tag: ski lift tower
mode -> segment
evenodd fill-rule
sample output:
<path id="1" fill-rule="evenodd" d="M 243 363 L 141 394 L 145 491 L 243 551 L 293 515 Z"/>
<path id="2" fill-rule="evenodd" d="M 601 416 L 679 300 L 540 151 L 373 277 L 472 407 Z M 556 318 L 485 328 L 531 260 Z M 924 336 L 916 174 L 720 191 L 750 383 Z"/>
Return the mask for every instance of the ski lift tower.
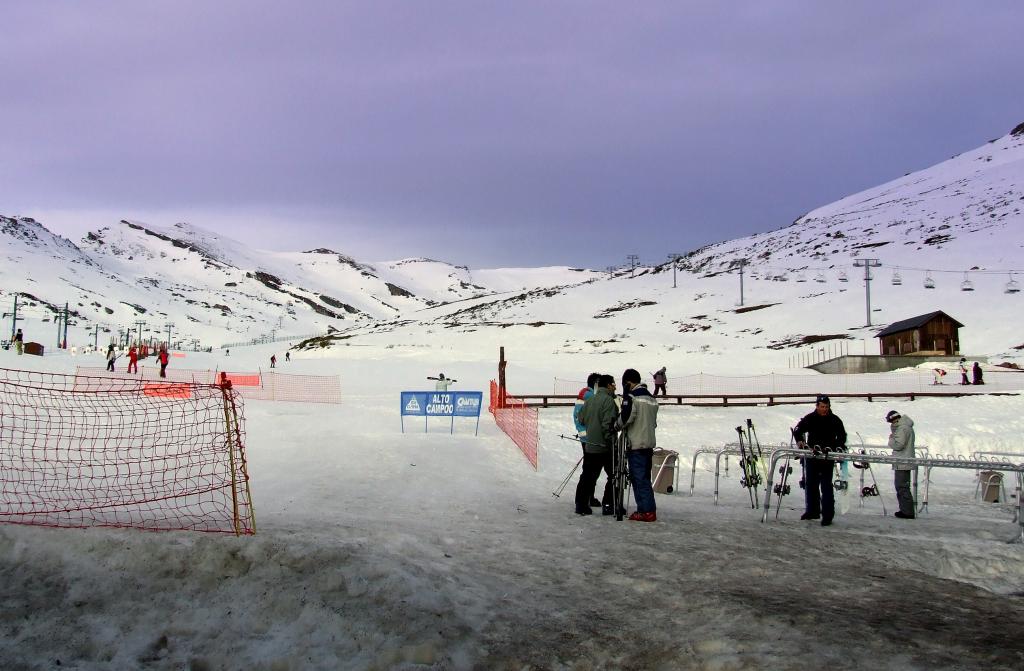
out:
<path id="1" fill-rule="evenodd" d="M 866 326 L 871 326 L 870 282 L 872 278 L 870 269 L 876 267 L 880 267 L 882 263 L 877 259 L 857 259 L 853 262 L 855 267 L 864 267 L 865 271 L 866 308 L 867 320 Z"/>
<path id="2" fill-rule="evenodd" d="M 676 273 L 678 261 L 683 255 L 676 253 L 672 253 L 667 256 L 671 260 L 673 267 L 673 288 L 677 288 L 677 282 Z"/>
<path id="3" fill-rule="evenodd" d="M 739 305 L 744 306 L 744 290 L 743 283 L 744 267 L 749 264 L 746 258 L 740 258 L 734 260 L 732 264 L 734 268 L 738 269 L 740 281 L 740 300 Z"/>
<path id="4" fill-rule="evenodd" d="M 630 269 L 631 277 L 633 277 L 635 269 L 638 265 L 639 255 L 635 254 L 630 254 L 626 256 L 630 264 Z"/>

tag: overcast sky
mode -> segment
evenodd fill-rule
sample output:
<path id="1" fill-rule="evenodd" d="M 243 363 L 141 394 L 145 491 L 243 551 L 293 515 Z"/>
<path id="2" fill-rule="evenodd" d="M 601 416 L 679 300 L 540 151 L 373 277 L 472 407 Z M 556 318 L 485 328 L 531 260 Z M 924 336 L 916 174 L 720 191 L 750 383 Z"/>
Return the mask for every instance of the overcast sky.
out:
<path id="1" fill-rule="evenodd" d="M 636 252 L 646 264 L 710 243 L 785 226 L 806 211 L 982 144 L 1024 121 L 1024 1 L 702 2 L 444 2 L 261 2 L 19 2 L 0 0 L 0 214 L 30 216 L 71 239 L 125 217 L 163 226 L 183 220 L 265 249 L 296 250 L 327 246 L 368 261 L 425 255 L 475 267 L 569 265 L 605 268 Z"/>

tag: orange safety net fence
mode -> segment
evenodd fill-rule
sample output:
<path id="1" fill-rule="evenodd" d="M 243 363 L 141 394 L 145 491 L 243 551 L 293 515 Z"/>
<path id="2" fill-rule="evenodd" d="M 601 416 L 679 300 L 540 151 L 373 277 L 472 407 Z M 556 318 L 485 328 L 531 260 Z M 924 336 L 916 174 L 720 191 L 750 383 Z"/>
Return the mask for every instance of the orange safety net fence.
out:
<path id="1" fill-rule="evenodd" d="M 496 382 L 492 380 L 490 384 L 490 393 L 489 410 L 493 415 L 497 424 L 519 448 L 534 468 L 538 469 L 538 412 L 535 408 L 527 407 L 522 400 L 507 395 L 504 390 L 499 388 Z"/>
<path id="2" fill-rule="evenodd" d="M 259 372 L 239 372 L 170 368 L 166 369 L 166 377 L 159 377 L 159 368 L 140 365 L 138 374 L 122 371 L 111 372 L 101 367 L 77 367 L 77 374 L 98 377 L 127 380 L 138 379 L 206 384 L 220 384 L 225 380 L 230 381 L 234 389 L 248 400 L 290 401 L 335 404 L 342 404 L 340 376 L 282 374 L 273 371 Z"/>
<path id="3" fill-rule="evenodd" d="M 151 530 L 189 530 L 243 534 L 256 532 L 244 446 L 244 417 L 242 401 L 235 389 L 204 384 L 156 382 L 137 378 L 129 380 L 0 369 L 0 522 L 59 527 L 129 527 Z"/>

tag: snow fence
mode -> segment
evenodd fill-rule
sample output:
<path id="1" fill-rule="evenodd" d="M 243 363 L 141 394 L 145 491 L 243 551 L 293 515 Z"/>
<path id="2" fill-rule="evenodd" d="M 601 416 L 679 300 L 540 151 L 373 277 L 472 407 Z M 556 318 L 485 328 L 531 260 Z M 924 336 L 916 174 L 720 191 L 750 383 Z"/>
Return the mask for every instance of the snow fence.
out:
<path id="1" fill-rule="evenodd" d="M 535 470 L 538 469 L 538 412 L 535 408 L 527 407 L 524 401 L 508 395 L 505 390 L 500 388 L 495 381 L 491 379 L 490 388 L 489 410 L 493 415 L 497 424 L 519 448 Z"/>

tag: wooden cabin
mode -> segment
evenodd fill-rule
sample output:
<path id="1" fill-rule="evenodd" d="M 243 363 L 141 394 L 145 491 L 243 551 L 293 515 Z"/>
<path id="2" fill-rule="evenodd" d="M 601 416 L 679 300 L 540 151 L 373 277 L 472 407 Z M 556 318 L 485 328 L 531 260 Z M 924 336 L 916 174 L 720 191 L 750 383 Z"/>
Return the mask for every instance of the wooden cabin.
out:
<path id="1" fill-rule="evenodd" d="M 880 341 L 880 355 L 888 355 L 955 356 L 960 354 L 958 331 L 964 325 L 942 311 L 937 311 L 931 313 L 896 322 L 876 334 Z"/>

